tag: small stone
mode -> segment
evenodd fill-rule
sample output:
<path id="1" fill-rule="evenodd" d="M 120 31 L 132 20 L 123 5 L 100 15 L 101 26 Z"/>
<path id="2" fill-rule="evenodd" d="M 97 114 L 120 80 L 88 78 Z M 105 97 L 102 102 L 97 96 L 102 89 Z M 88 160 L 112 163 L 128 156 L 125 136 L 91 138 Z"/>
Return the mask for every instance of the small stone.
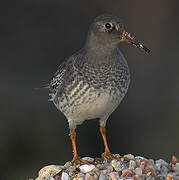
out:
<path id="1" fill-rule="evenodd" d="M 167 176 L 165 180 L 172 180 L 172 178 L 173 177 Z"/>
<path id="2" fill-rule="evenodd" d="M 130 160 L 129 163 L 129 168 L 130 170 L 134 170 L 136 167 L 136 161 L 132 160 Z"/>
<path id="3" fill-rule="evenodd" d="M 132 173 L 130 170 L 126 169 L 122 170 L 121 178 L 122 177 L 131 177 Z"/>
<path id="4" fill-rule="evenodd" d="M 117 172 L 121 171 L 126 168 L 126 164 L 124 162 L 118 161 L 114 159 L 114 160 L 111 161 L 111 164 L 112 166 Z"/>
<path id="5" fill-rule="evenodd" d="M 120 159 L 121 157 L 122 156 L 118 154 L 114 154 L 114 156 Z"/>
<path id="6" fill-rule="evenodd" d="M 153 173 L 150 172 L 147 172 L 146 175 L 149 176 Z"/>
<path id="7" fill-rule="evenodd" d="M 147 161 L 148 160 L 144 157 L 140 156 L 136 156 L 135 159 L 138 159 Z"/>
<path id="8" fill-rule="evenodd" d="M 179 176 L 175 176 L 175 178 L 174 176 L 175 180 L 179 180 Z"/>
<path id="9" fill-rule="evenodd" d="M 139 180 L 139 175 L 135 175 L 133 176 L 134 180 Z"/>
<path id="10" fill-rule="evenodd" d="M 111 180 L 117 180 L 119 178 L 119 174 L 116 172 L 110 172 L 112 173 L 108 173 L 110 174 L 108 175 Z"/>
<path id="11" fill-rule="evenodd" d="M 38 177 L 34 180 L 43 180 L 45 178 Z"/>
<path id="12" fill-rule="evenodd" d="M 166 166 L 162 166 L 160 169 L 160 173 L 163 175 L 167 175 L 169 171 L 169 170 Z"/>
<path id="13" fill-rule="evenodd" d="M 128 155 L 124 155 L 124 159 L 133 160 L 135 158 L 134 155 L 130 154 L 126 154 Z"/>
<path id="14" fill-rule="evenodd" d="M 92 171 L 93 172 L 99 171 L 99 168 L 95 167 Z"/>
<path id="15" fill-rule="evenodd" d="M 152 171 L 152 173 L 155 173 L 156 171 L 156 165 L 155 165 L 153 160 L 151 159 L 149 160 L 148 161 L 146 165 L 146 168 L 144 168 L 148 171 Z"/>
<path id="16" fill-rule="evenodd" d="M 73 172 L 76 171 L 76 167 L 74 166 L 70 166 L 68 169 L 69 172 Z"/>
<path id="17" fill-rule="evenodd" d="M 77 178 L 73 178 L 73 180 L 85 180 L 85 178 L 83 177 L 75 177 Z"/>
<path id="18" fill-rule="evenodd" d="M 146 180 L 157 180 L 155 178 L 150 176 L 151 177 L 147 177 Z"/>
<path id="19" fill-rule="evenodd" d="M 119 178 L 119 180 L 134 180 L 134 178 L 132 177 L 123 177 Z"/>
<path id="20" fill-rule="evenodd" d="M 69 171 L 68 173 L 70 177 L 71 177 L 75 176 L 75 172 L 73 172 Z"/>
<path id="21" fill-rule="evenodd" d="M 99 163 L 101 164 L 97 164 L 96 167 L 101 170 L 106 168 L 106 167 L 108 164 L 107 163 L 103 164 Z"/>
<path id="22" fill-rule="evenodd" d="M 69 161 L 65 163 L 64 168 L 68 168 L 73 164 Z"/>
<path id="23" fill-rule="evenodd" d="M 92 171 L 95 167 L 95 166 L 91 164 L 92 165 L 83 164 L 85 165 L 83 165 L 79 167 L 81 171 L 81 172 L 86 173 Z"/>
<path id="24" fill-rule="evenodd" d="M 66 172 L 63 172 L 61 178 L 61 180 L 69 180 L 70 179 L 69 176 Z"/>
<path id="25" fill-rule="evenodd" d="M 176 172 L 179 172 L 179 163 L 174 164 L 176 165 L 172 164 L 172 170 Z"/>
<path id="26" fill-rule="evenodd" d="M 108 174 L 113 171 L 113 167 L 111 166 L 107 166 L 106 169 L 102 170 L 101 172 L 105 174 Z"/>
<path id="27" fill-rule="evenodd" d="M 141 176 L 142 174 L 142 168 L 139 167 L 134 170 L 135 174 Z"/>
<path id="28" fill-rule="evenodd" d="M 78 172 L 77 177 L 85 178 L 85 174 L 83 173 L 79 173 Z"/>
<path id="29" fill-rule="evenodd" d="M 95 180 L 98 180 L 99 178 L 98 179 L 99 175 L 95 173 L 94 176 Z"/>
<path id="30" fill-rule="evenodd" d="M 41 177 L 53 176 L 57 174 L 61 171 L 62 171 L 63 167 L 64 166 L 52 165 L 48 165 L 50 166 L 46 166 L 41 169 L 38 174 L 40 178 Z"/>
<path id="31" fill-rule="evenodd" d="M 88 157 L 84 157 L 81 159 L 87 161 L 91 163 L 94 162 L 94 158 Z"/>
<path id="32" fill-rule="evenodd" d="M 39 177 L 36 179 L 34 180 L 55 180 L 53 177 L 49 176 L 43 178 Z"/>
<path id="33" fill-rule="evenodd" d="M 157 167 L 158 166 L 160 165 L 168 167 L 168 163 L 162 159 L 159 159 L 158 161 L 157 159 L 155 163 Z"/>
<path id="34" fill-rule="evenodd" d="M 99 177 L 99 180 L 107 180 L 108 178 L 109 177 L 105 174 L 101 173 Z"/>
<path id="35" fill-rule="evenodd" d="M 93 176 L 88 173 L 85 175 L 85 180 L 95 180 L 94 176 Z"/>
<path id="36" fill-rule="evenodd" d="M 140 166 L 143 170 L 147 162 L 147 160 L 143 159 L 141 159 L 137 158 L 136 161 L 137 166 Z"/>

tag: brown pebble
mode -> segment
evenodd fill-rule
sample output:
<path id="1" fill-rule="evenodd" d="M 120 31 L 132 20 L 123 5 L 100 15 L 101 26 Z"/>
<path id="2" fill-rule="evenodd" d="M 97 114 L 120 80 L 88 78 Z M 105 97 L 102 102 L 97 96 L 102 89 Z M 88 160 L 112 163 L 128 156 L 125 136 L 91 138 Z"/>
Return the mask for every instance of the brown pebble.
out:
<path id="1" fill-rule="evenodd" d="M 148 161 L 146 166 L 151 170 L 154 170 L 155 168 L 154 162 L 151 160 Z"/>
<path id="2" fill-rule="evenodd" d="M 135 174 L 141 176 L 142 174 L 142 168 L 139 167 L 134 170 Z"/>
<path id="3" fill-rule="evenodd" d="M 93 176 L 88 173 L 86 173 L 85 178 L 85 180 L 95 180 L 94 176 Z"/>
<path id="4" fill-rule="evenodd" d="M 172 177 L 168 176 L 164 179 L 167 180 L 172 180 Z"/>
<path id="5" fill-rule="evenodd" d="M 174 165 L 178 162 L 179 162 L 178 158 L 177 157 L 173 155 L 172 158 L 172 164 L 174 164 Z"/>
<path id="6" fill-rule="evenodd" d="M 122 177 L 131 177 L 132 173 L 130 170 L 126 169 L 122 170 L 121 178 Z"/>
<path id="7" fill-rule="evenodd" d="M 145 166 L 146 165 L 146 161 L 144 160 L 139 161 L 141 162 L 141 165 Z"/>
<path id="8" fill-rule="evenodd" d="M 139 175 L 135 175 L 133 176 L 134 180 L 138 180 L 139 179 Z"/>
<path id="9" fill-rule="evenodd" d="M 112 180 L 117 180 L 119 178 L 119 174 L 116 172 L 113 172 L 109 173 L 109 178 Z"/>
<path id="10" fill-rule="evenodd" d="M 99 171 L 99 168 L 95 167 L 92 171 L 93 172 Z"/>
<path id="11" fill-rule="evenodd" d="M 147 174 L 145 175 L 150 176 L 151 174 L 151 172 L 147 172 Z"/>

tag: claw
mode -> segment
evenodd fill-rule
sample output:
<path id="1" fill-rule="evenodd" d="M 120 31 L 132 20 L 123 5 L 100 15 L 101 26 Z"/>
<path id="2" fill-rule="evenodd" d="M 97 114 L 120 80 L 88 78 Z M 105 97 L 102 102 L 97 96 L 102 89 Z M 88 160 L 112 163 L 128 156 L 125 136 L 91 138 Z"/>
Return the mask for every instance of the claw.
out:
<path id="1" fill-rule="evenodd" d="M 120 157 L 109 152 L 104 152 L 102 155 L 103 160 L 105 158 L 109 160 L 111 160 L 115 159 L 119 161 L 120 159 Z"/>

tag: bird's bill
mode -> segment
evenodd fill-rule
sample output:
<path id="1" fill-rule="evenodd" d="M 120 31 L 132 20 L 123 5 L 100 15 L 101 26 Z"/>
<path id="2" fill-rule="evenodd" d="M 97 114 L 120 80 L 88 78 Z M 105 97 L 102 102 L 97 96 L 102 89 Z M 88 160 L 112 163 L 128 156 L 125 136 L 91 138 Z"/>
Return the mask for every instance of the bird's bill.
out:
<path id="1" fill-rule="evenodd" d="M 136 47 L 137 47 L 144 50 L 145 52 L 149 53 L 150 51 L 150 49 L 149 49 L 143 44 L 137 40 L 135 40 L 135 38 L 130 35 L 130 34 L 125 31 L 123 31 L 121 35 L 121 41 L 130 43 Z"/>

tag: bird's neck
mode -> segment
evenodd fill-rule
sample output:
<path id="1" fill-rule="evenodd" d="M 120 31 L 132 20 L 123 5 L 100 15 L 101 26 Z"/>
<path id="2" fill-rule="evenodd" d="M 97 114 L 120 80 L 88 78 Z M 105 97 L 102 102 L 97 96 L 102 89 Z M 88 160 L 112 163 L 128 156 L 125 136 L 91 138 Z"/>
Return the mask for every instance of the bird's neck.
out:
<path id="1" fill-rule="evenodd" d="M 97 64 L 112 63 L 119 60 L 120 59 L 118 59 L 121 54 L 120 53 L 118 47 L 104 46 L 105 45 L 101 46 L 99 45 L 95 46 L 95 45 L 93 46 L 89 46 L 85 48 L 85 53 L 87 58 L 84 59 L 88 61 L 88 63 L 92 62 L 90 63 Z"/>
<path id="2" fill-rule="evenodd" d="M 107 42 L 106 41 L 104 38 L 95 37 L 97 36 L 93 33 L 89 31 L 88 34 L 87 39 L 85 44 L 85 48 L 86 50 L 91 52 L 92 53 L 105 54 L 106 52 L 114 50 L 117 47 L 115 46 L 114 45 Z"/>
<path id="3" fill-rule="evenodd" d="M 112 56 L 115 56 L 119 54 L 120 53 L 118 47 L 116 45 L 106 42 L 106 40 L 101 38 L 97 38 L 94 34 L 90 32 L 88 35 L 87 40 L 85 44 L 85 51 L 88 57 L 89 57 L 88 61 L 93 61 L 93 63 L 101 61 L 101 62 L 115 60 L 115 57 L 112 58 Z"/>

